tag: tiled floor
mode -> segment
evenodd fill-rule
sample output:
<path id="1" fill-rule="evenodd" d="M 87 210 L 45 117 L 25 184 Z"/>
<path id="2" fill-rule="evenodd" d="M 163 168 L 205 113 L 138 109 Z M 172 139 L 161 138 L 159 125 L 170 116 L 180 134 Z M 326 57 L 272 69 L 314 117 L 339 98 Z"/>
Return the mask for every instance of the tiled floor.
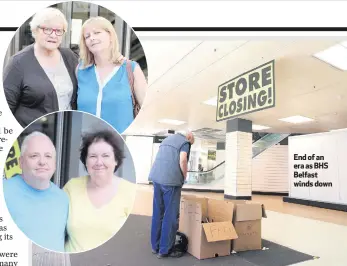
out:
<path id="1" fill-rule="evenodd" d="M 319 257 L 319 259 L 305 262 L 295 265 L 314 266 L 347 266 L 347 212 L 336 211 L 319 208 L 305 206 L 289 203 L 284 203 L 281 196 L 265 196 L 255 195 L 252 200 L 263 203 L 267 210 L 267 218 L 262 220 L 262 234 L 263 238 L 308 254 Z M 152 211 L 152 186 L 138 185 L 138 190 L 133 210 L 133 214 L 147 215 L 151 215 Z M 223 193 L 213 193 L 183 192 L 183 194 L 196 194 L 211 198 L 223 198 Z"/>
<path id="2" fill-rule="evenodd" d="M 343 212 L 299 205 L 283 202 L 282 197 L 276 196 L 253 196 L 253 200 L 264 204 L 267 210 L 267 218 L 262 219 L 262 237 L 265 239 L 310 255 L 319 257 L 318 259 L 304 262 L 294 265 L 307 266 L 347 266 L 347 213 Z M 138 185 L 136 198 L 132 214 L 152 216 L 152 186 Z M 33 247 L 33 253 L 37 253 L 33 258 L 33 266 L 60 265 L 70 265 L 70 260 L 69 255 L 57 254 Z M 183 192 L 183 194 L 198 194 L 198 196 L 221 199 L 225 196 L 221 193 L 213 193 Z"/>

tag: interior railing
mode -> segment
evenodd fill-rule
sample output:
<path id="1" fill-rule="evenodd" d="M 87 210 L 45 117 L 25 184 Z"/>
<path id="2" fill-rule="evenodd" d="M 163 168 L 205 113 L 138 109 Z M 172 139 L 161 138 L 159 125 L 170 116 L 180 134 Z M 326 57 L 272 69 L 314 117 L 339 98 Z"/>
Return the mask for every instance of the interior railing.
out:
<path id="1" fill-rule="evenodd" d="M 188 171 L 187 175 L 186 184 L 192 185 L 197 184 L 208 184 L 220 182 L 224 178 L 225 170 L 225 160 L 217 165 L 210 169 L 206 171 Z M 252 158 L 254 158 L 266 150 L 275 145 L 290 135 L 291 134 L 273 133 L 269 133 L 264 136 L 252 144 Z"/>

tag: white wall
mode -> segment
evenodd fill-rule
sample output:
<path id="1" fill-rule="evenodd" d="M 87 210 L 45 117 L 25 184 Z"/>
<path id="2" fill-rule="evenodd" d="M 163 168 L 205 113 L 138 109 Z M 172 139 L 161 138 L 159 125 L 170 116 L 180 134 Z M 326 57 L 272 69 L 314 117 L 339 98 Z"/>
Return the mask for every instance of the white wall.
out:
<path id="1" fill-rule="evenodd" d="M 221 162 L 225 161 L 225 150 L 216 150 L 216 165 L 220 164 Z"/>
<path id="2" fill-rule="evenodd" d="M 205 171 L 209 170 L 215 167 L 216 165 L 216 161 L 214 160 L 207 160 L 207 168 L 204 168 L 204 172 Z"/>
<path id="3" fill-rule="evenodd" d="M 135 168 L 136 176 L 136 183 L 149 184 L 148 178 L 149 174 L 152 164 L 153 139 L 153 137 L 130 136 L 126 136 L 126 144 L 131 153 Z"/>
<path id="4" fill-rule="evenodd" d="M 252 160 L 252 191 L 269 192 L 283 192 L 288 193 L 288 145 L 275 145 L 261 153 Z"/>
<path id="5" fill-rule="evenodd" d="M 207 150 L 203 148 L 202 142 L 200 139 L 196 139 L 194 143 L 191 147 L 190 158 L 189 167 L 188 165 L 188 170 L 193 171 L 198 171 L 198 166 L 200 162 L 206 170 L 207 166 Z"/>
<path id="6" fill-rule="evenodd" d="M 347 204 L 347 131 L 342 131 L 340 132 L 331 132 L 299 136 L 289 137 L 288 166 L 288 172 L 290 192 L 290 197 L 318 201 Z M 317 163 L 316 162 L 328 162 L 328 168 L 326 169 L 294 169 L 294 164 L 303 164 L 305 165 Z M 319 178 L 294 178 L 294 171 L 301 172 L 306 171 L 310 173 L 314 173 L 317 172 Z M 312 187 L 295 187 L 294 183 L 301 180 L 305 182 L 310 181 L 313 183 Z M 316 187 L 314 184 L 318 180 L 320 182 L 331 182 L 333 187 Z M 302 155 L 306 155 L 306 160 L 294 160 L 294 154 Z M 315 154 L 315 160 L 308 160 L 308 156 Z M 318 161 L 316 156 L 324 156 L 324 161 Z"/>
<path id="7" fill-rule="evenodd" d="M 154 162 L 157 154 L 159 150 L 160 144 L 162 143 L 153 143 L 152 152 L 152 160 L 151 164 L 152 166 Z"/>

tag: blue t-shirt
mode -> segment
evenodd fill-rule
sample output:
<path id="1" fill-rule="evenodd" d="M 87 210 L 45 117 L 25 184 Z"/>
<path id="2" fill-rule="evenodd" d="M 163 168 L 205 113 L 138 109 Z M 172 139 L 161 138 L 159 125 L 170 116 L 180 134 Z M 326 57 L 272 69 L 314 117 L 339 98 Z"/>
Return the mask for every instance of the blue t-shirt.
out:
<path id="1" fill-rule="evenodd" d="M 190 145 L 189 143 L 185 143 L 182 147 L 180 151 L 181 152 L 186 152 L 187 154 L 187 161 L 189 161 L 190 149 Z"/>
<path id="2" fill-rule="evenodd" d="M 189 143 L 185 143 L 181 148 L 180 152 L 186 152 L 187 154 L 187 161 L 189 161 L 190 151 L 190 145 Z M 187 183 L 187 180 L 185 180 L 184 183 Z"/>
<path id="3" fill-rule="evenodd" d="M 45 190 L 38 190 L 33 188 L 26 183 L 20 175 L 16 175 L 13 177 L 3 181 L 3 187 L 6 204 L 10 214 L 15 223 L 31 241 L 42 247 L 53 251 L 64 252 L 65 232 L 68 215 L 69 201 L 67 194 L 53 183 L 51 182 L 50 187 Z"/>

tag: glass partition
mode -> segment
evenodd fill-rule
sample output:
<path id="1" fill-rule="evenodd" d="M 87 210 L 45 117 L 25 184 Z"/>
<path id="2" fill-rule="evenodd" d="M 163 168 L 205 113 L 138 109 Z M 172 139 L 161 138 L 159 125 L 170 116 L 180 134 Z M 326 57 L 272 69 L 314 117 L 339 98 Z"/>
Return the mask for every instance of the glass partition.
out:
<path id="1" fill-rule="evenodd" d="M 195 171 L 189 171 L 187 175 L 186 184 L 207 184 L 224 178 L 225 166 L 225 161 L 224 161 L 213 168 L 207 171 L 201 171 L 203 172 Z"/>
<path id="2" fill-rule="evenodd" d="M 187 177 L 186 184 L 191 185 L 203 185 L 208 184 L 212 185 L 215 182 L 224 178 L 225 172 L 225 160 L 213 168 L 207 171 L 188 171 Z M 261 138 L 254 142 L 252 146 L 253 158 L 257 156 L 264 151 L 269 148 L 283 140 L 291 134 L 281 134 L 271 133 L 261 137 Z"/>

